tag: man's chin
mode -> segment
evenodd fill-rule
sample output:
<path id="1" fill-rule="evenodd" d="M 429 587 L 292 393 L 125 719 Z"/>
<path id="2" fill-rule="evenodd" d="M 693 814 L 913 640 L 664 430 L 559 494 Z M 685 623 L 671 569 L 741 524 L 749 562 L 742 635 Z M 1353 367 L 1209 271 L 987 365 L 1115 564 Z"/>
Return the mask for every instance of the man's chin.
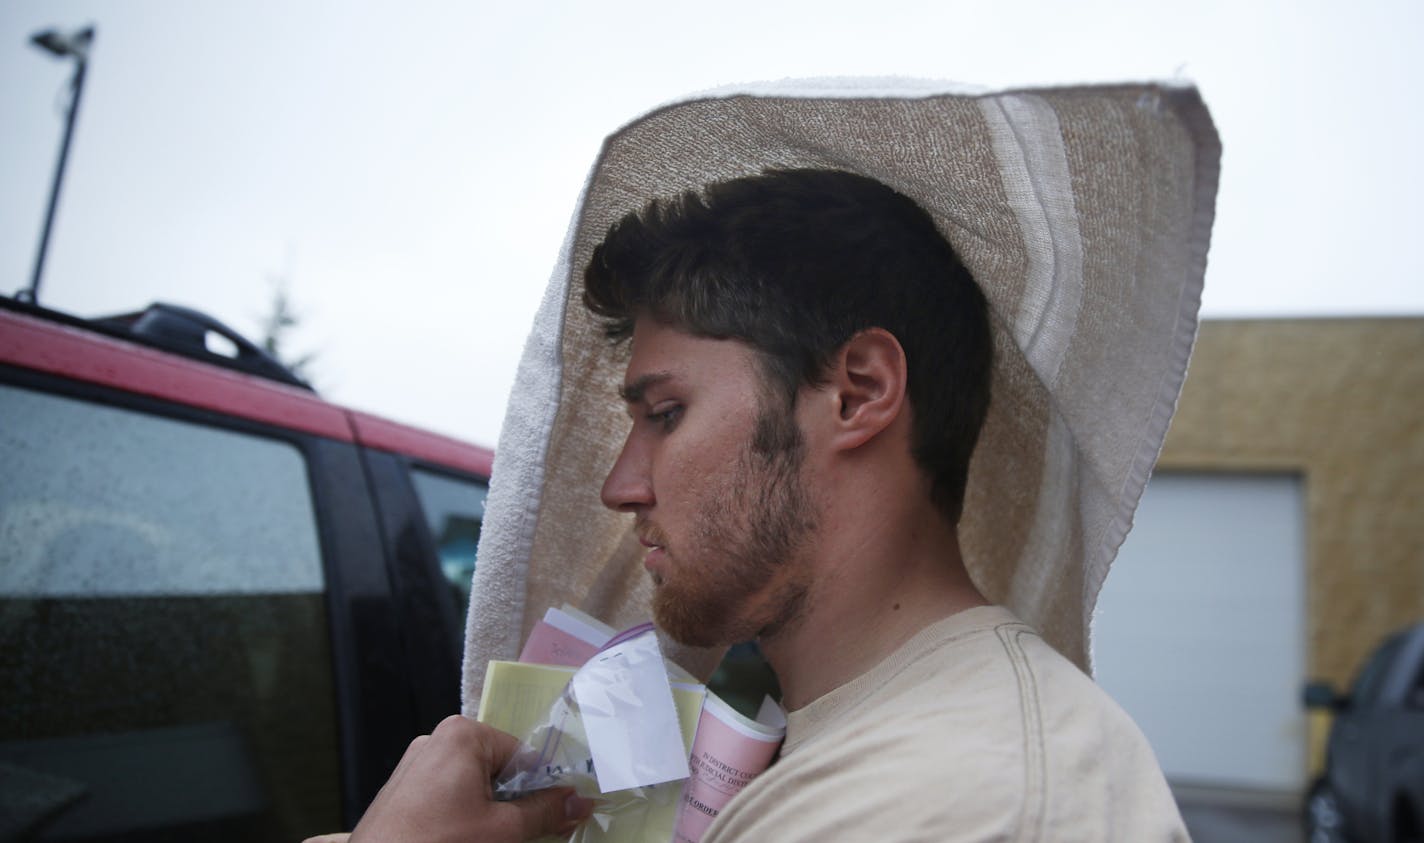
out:
<path id="1" fill-rule="evenodd" d="M 708 611 L 706 607 L 693 608 L 674 599 L 670 599 L 663 586 L 654 593 L 654 619 L 657 627 L 675 641 L 685 646 L 704 647 L 728 646 L 737 641 L 727 640 L 727 616 L 724 612 Z"/>
<path id="2" fill-rule="evenodd" d="M 670 618 L 660 613 L 655 612 L 654 617 L 656 626 L 664 632 L 673 640 L 682 645 L 693 647 L 714 647 L 719 643 L 715 636 L 708 634 L 709 629 L 686 624 L 680 618 Z"/>

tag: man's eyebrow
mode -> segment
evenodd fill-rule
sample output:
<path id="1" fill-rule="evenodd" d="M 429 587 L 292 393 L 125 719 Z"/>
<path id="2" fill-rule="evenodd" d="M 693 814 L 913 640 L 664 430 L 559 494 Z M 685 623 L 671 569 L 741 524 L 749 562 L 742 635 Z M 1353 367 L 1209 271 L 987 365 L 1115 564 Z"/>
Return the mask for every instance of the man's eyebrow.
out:
<path id="1" fill-rule="evenodd" d="M 672 376 L 671 372 L 662 371 L 645 374 L 619 387 L 618 392 L 624 401 L 629 404 L 641 402 L 647 389 L 654 385 L 670 380 Z"/>

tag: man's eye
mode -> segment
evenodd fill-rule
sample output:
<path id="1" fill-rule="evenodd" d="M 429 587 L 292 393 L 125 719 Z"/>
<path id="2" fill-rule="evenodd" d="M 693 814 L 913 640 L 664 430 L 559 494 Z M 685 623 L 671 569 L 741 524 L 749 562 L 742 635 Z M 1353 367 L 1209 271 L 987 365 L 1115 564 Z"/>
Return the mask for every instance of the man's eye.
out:
<path id="1" fill-rule="evenodd" d="M 647 418 L 652 421 L 664 430 L 671 430 L 676 424 L 682 414 L 683 408 L 679 405 L 675 405 L 670 407 L 660 408 L 647 414 Z"/>

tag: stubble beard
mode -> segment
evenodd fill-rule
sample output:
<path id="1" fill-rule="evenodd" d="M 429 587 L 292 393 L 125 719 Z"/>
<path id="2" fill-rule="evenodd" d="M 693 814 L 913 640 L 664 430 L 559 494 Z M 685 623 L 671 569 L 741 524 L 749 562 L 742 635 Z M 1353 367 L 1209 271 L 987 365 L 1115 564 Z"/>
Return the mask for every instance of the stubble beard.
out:
<path id="1" fill-rule="evenodd" d="M 670 573 L 655 589 L 653 605 L 656 622 L 675 640 L 691 646 L 722 646 L 776 634 L 795 624 L 804 612 L 810 587 L 810 569 L 804 550 L 817 525 L 816 511 L 802 477 L 805 442 L 790 410 L 762 408 L 756 421 L 754 433 L 738 457 L 737 467 L 723 486 L 710 493 L 700 507 L 691 534 L 698 558 L 674 558 Z"/>

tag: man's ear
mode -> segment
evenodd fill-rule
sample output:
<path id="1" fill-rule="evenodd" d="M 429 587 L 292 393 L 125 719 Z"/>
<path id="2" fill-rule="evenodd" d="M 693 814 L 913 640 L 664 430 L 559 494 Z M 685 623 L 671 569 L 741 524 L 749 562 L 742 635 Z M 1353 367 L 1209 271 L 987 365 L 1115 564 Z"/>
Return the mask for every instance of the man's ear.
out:
<path id="1" fill-rule="evenodd" d="M 890 426 L 901 414 L 905 407 L 907 380 L 907 364 L 903 349 L 893 334 L 881 328 L 870 328 L 857 333 L 840 348 L 834 361 L 828 386 L 833 400 L 838 401 L 838 414 L 832 439 L 834 446 L 843 449 L 851 449 L 862 445 Z"/>

